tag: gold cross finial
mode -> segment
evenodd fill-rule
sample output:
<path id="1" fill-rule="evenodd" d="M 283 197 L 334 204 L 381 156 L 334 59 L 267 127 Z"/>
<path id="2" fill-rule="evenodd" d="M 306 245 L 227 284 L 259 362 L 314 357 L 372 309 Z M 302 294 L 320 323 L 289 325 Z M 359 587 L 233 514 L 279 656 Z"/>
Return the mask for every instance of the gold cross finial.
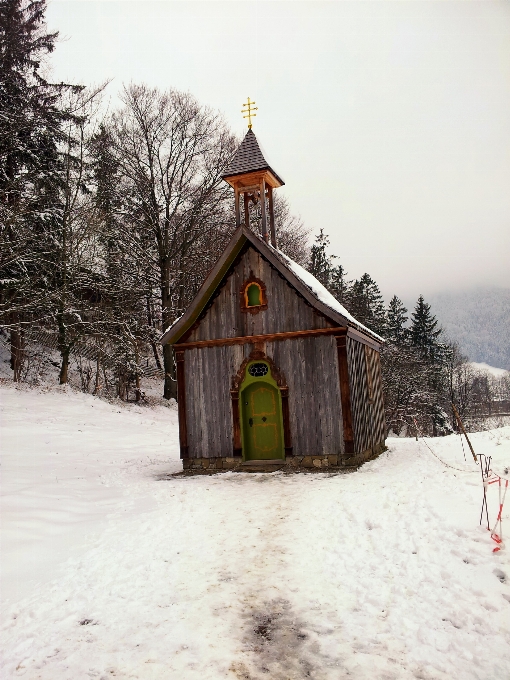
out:
<path id="1" fill-rule="evenodd" d="M 256 117 L 256 114 L 252 112 L 258 110 L 258 107 L 254 107 L 255 102 L 251 101 L 249 97 L 248 98 L 247 103 L 243 104 L 244 109 L 240 112 L 244 114 L 246 113 L 248 115 L 244 115 L 243 118 L 248 118 L 248 129 L 252 129 L 252 120 L 251 122 L 252 117 Z"/>

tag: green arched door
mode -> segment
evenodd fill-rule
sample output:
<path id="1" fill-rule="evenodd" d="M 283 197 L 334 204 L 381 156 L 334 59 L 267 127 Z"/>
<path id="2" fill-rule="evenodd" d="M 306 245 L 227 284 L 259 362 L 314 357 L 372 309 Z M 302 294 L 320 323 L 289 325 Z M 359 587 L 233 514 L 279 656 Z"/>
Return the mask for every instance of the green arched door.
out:
<path id="1" fill-rule="evenodd" d="M 249 363 L 246 370 L 246 375 L 240 390 L 240 399 L 242 415 L 241 420 L 243 447 L 243 455 L 246 460 L 284 459 L 283 425 L 281 399 L 280 391 L 275 381 L 272 377 L 269 365 L 262 361 Z"/>

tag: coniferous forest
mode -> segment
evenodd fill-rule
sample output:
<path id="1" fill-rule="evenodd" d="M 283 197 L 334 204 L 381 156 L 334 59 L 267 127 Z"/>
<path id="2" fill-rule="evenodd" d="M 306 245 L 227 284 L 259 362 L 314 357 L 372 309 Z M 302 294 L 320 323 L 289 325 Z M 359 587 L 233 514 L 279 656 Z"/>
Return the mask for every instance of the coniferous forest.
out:
<path id="1" fill-rule="evenodd" d="M 171 347 L 159 345 L 160 333 L 184 312 L 235 229 L 232 192 L 220 175 L 239 142 L 220 114 L 186 93 L 171 89 L 163 91 L 138 83 L 126 86 L 114 111 L 105 106 L 108 83 L 90 86 L 50 82 L 45 75 L 58 35 L 45 29 L 46 1 L 2 0 L 0 9 L 0 323 L 14 381 L 37 382 L 42 361 L 58 356 L 58 381 L 67 384 L 71 368 L 79 374 L 81 389 L 110 398 L 144 400 L 144 378 L 160 377 L 164 398 L 176 398 L 174 358 Z M 377 284 L 368 273 L 352 281 L 337 258 L 328 254 L 329 240 L 322 230 L 310 245 L 310 229 L 295 216 L 285 198 L 274 198 L 278 243 L 282 251 L 306 268 L 361 322 L 386 339 L 382 355 L 387 427 L 395 433 L 421 431 L 439 436 L 453 430 L 452 401 L 473 429 L 486 417 L 509 411 L 510 381 L 475 372 L 456 344 L 445 337 L 429 305 L 421 296 L 409 312 L 396 294 L 386 306 Z M 255 210 L 252 227 L 258 229 Z"/>

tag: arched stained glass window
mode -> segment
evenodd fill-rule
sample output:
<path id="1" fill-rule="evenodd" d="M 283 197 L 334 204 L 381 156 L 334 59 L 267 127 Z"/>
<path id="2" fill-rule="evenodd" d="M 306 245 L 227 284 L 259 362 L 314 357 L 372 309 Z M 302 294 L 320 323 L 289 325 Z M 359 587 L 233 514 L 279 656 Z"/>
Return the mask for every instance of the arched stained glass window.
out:
<path id="1" fill-rule="evenodd" d="M 262 292 L 259 284 L 255 283 L 252 283 L 247 286 L 246 292 L 247 306 L 248 307 L 258 306 L 262 304 Z"/>
<path id="2" fill-rule="evenodd" d="M 251 274 L 249 279 L 245 280 L 240 290 L 241 311 L 253 314 L 257 314 L 262 311 L 267 309 L 266 287 L 263 281 L 256 278 Z"/>

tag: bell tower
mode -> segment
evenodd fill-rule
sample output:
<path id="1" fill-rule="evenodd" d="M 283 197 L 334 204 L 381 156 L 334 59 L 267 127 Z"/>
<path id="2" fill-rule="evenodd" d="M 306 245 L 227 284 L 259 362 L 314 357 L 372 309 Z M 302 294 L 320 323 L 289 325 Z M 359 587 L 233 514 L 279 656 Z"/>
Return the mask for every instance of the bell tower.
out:
<path id="1" fill-rule="evenodd" d="M 242 205 L 244 214 L 244 224 L 249 229 L 250 215 L 250 203 L 254 206 L 260 203 L 262 227 L 261 231 L 263 239 L 274 247 L 277 247 L 274 216 L 273 189 L 283 186 L 284 182 L 265 160 L 256 137 L 252 129 L 251 118 L 257 115 L 252 111 L 258 110 L 252 106 L 256 103 L 249 100 L 244 106 L 242 113 L 248 115 L 242 116 L 249 119 L 248 131 L 241 144 L 226 170 L 221 177 L 232 186 L 235 192 L 236 227 L 240 227 L 242 223 Z"/>

